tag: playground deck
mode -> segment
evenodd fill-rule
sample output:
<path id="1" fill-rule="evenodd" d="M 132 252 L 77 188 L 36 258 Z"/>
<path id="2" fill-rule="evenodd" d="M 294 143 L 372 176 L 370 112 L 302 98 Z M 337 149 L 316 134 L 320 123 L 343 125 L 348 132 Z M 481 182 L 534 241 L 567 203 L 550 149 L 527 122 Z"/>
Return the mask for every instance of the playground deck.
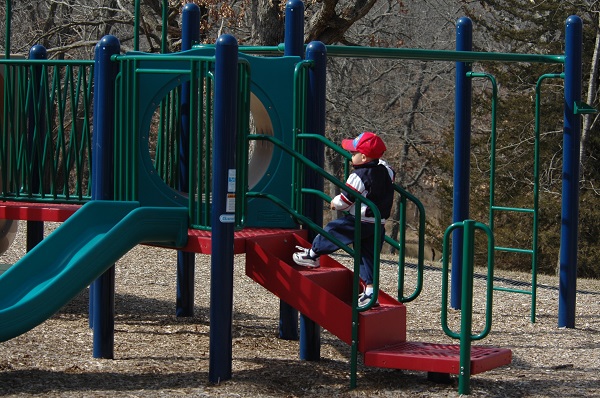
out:
<path id="1" fill-rule="evenodd" d="M 75 204 L 45 203 L 22 202 L 0 202 L 0 219 L 31 221 L 54 222 L 64 222 L 79 209 L 83 205 Z M 269 236 L 289 233 L 290 229 L 266 228 L 247 228 L 234 232 L 234 254 L 240 254 L 245 252 L 245 243 L 248 238 L 252 238 L 258 236 Z M 210 231 L 188 229 L 188 243 L 180 250 L 204 254 L 211 254 L 212 250 L 211 237 Z"/>

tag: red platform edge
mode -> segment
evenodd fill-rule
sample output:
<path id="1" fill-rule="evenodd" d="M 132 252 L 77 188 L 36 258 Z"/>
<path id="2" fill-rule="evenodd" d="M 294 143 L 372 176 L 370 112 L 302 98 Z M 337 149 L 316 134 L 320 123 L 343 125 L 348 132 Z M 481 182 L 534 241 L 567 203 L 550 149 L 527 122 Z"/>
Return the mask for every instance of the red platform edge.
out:
<path id="1" fill-rule="evenodd" d="M 64 222 L 72 215 L 81 208 L 81 204 L 40 203 L 34 202 L 15 202 L 8 201 L 4 202 L 0 202 L 0 219 L 12 220 L 54 222 Z M 259 236 L 273 236 L 290 233 L 290 231 L 301 234 L 301 230 L 276 228 L 244 228 L 246 229 L 234 232 L 234 253 L 237 254 L 245 253 L 247 239 Z M 188 242 L 181 250 L 204 254 L 212 254 L 211 232 L 202 230 L 188 229 Z"/>
<path id="2" fill-rule="evenodd" d="M 257 237 L 269 237 L 286 236 L 292 233 L 305 233 L 300 230 L 290 229 L 255 227 L 249 227 L 238 231 L 234 231 L 234 254 L 241 254 L 246 253 L 246 240 Z M 189 229 L 188 232 L 188 241 L 186 245 L 178 250 L 193 252 L 203 254 L 212 254 L 212 236 L 210 231 Z"/>
<path id="3" fill-rule="evenodd" d="M 364 362 L 365 366 L 434 372 L 454 374 L 460 374 L 460 344 L 443 344 L 416 342 L 404 342 L 397 345 L 370 351 L 364 354 Z M 502 366 L 510 364 L 512 360 L 512 351 L 509 349 L 484 346 L 471 346 L 471 353 L 470 374 L 478 374 Z"/>
<path id="4" fill-rule="evenodd" d="M 40 221 L 57 222 L 63 222 L 78 210 L 83 205 L 74 204 L 40 203 L 24 202 L 0 202 L 0 219 L 15 220 Z"/>

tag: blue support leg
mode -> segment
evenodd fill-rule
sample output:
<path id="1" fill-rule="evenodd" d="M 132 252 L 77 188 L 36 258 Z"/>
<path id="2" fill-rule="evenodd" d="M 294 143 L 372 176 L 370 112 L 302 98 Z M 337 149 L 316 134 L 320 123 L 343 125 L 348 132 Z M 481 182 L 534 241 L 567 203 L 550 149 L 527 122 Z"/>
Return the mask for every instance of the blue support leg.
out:
<path id="1" fill-rule="evenodd" d="M 456 62 L 455 92 L 455 123 L 453 205 L 453 222 L 461 222 L 469 218 L 470 160 L 471 130 L 471 79 L 467 78 L 466 74 L 471 71 L 471 64 L 464 62 Z M 463 17 L 458 20 L 456 30 L 456 51 L 472 51 L 472 23 L 469 18 Z M 453 266 L 451 270 L 451 296 L 450 303 L 452 308 L 460 309 L 461 305 L 462 273 L 460 266 Z M 462 265 L 462 255 L 463 237 L 459 231 L 454 231 L 452 239 L 452 265 Z"/>
<path id="2" fill-rule="evenodd" d="M 228 206 L 228 202 L 235 193 L 235 184 L 229 184 L 235 169 L 235 160 L 237 89 L 237 78 L 238 46 L 235 37 L 226 34 L 221 36 L 217 41 L 215 54 L 216 58 L 215 71 L 213 166 L 212 192 L 213 196 L 211 220 L 212 232 L 211 240 L 212 248 L 211 264 L 210 321 L 209 382 L 216 383 L 230 379 L 232 374 L 232 334 L 233 300 L 234 224 L 235 206 Z"/>
<path id="3" fill-rule="evenodd" d="M 312 42 L 307 46 L 306 59 L 314 61 L 314 65 L 309 74 L 307 127 L 309 133 L 325 135 L 325 81 L 327 53 L 325 45 L 320 42 Z M 300 331 L 300 358 L 307 360 L 318 360 L 320 356 L 320 327 L 308 318 L 301 316 Z M 317 197 L 306 198 L 304 209 L 307 217 L 311 218 L 316 223 L 322 225 L 323 221 L 323 204 L 321 199 Z M 312 140 L 306 144 L 306 152 L 311 160 L 321 167 L 324 167 L 324 145 L 318 141 Z M 307 170 L 305 187 L 322 191 L 324 186 L 323 179 L 316 173 Z M 314 234 L 309 234 L 310 241 L 314 238 Z"/>
<path id="4" fill-rule="evenodd" d="M 284 56 L 293 56 L 304 57 L 304 3 L 300 0 L 289 0 L 286 4 L 285 29 Z M 280 301 L 279 338 L 287 340 L 298 340 L 299 336 L 298 331 L 298 311 L 283 301 Z"/>
<path id="5" fill-rule="evenodd" d="M 195 257 L 194 253 L 179 251 L 177 253 L 177 278 L 176 301 L 176 316 L 181 317 L 191 317 L 194 313 L 194 289 Z M 190 82 L 182 83 L 181 100 L 181 131 L 179 145 L 180 156 L 179 169 L 179 190 L 185 193 L 189 193 L 189 156 L 190 150 L 189 145 L 190 123 Z M 195 3 L 189 3 L 184 6 L 182 13 L 182 52 L 192 48 L 193 44 L 199 42 L 200 18 L 200 9 Z"/>
<path id="6" fill-rule="evenodd" d="M 566 28 L 565 93 L 563 143 L 563 166 L 561 228 L 560 262 L 559 273 L 559 302 L 558 327 L 575 328 L 575 322 L 578 236 L 580 160 L 580 145 L 581 123 L 580 116 L 574 112 L 575 103 L 581 101 L 582 57 L 582 20 L 577 16 L 572 16 L 567 19 Z"/>
<path id="7" fill-rule="evenodd" d="M 110 60 L 111 56 L 120 53 L 120 43 L 116 37 L 108 35 L 102 38 L 95 48 L 94 91 L 94 101 L 92 175 L 92 200 L 114 200 L 114 194 L 114 109 L 115 87 L 114 82 L 118 72 L 118 65 Z M 93 354 L 95 358 L 106 358 L 110 359 L 114 357 L 114 308 L 115 272 L 113 266 L 97 279 L 90 288 L 90 317 L 94 335 L 93 339 L 94 345 Z"/>

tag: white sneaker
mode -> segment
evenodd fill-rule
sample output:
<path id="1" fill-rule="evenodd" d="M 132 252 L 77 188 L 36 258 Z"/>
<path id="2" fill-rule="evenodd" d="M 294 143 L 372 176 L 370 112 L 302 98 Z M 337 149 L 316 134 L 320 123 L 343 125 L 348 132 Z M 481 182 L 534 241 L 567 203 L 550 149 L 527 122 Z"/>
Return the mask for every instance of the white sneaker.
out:
<path id="1" fill-rule="evenodd" d="M 296 246 L 297 249 L 302 250 L 293 254 L 293 260 L 296 264 L 307 267 L 312 268 L 319 268 L 319 257 L 312 257 L 310 254 L 310 249 L 304 248 L 300 246 Z"/>
<path id="2" fill-rule="evenodd" d="M 372 293 L 368 295 L 363 292 L 363 293 L 360 294 L 358 298 L 358 303 L 359 307 L 364 307 L 368 305 L 371 300 L 373 296 L 373 293 Z M 373 307 L 375 307 L 379 305 L 379 301 L 377 300 L 373 305 Z"/>

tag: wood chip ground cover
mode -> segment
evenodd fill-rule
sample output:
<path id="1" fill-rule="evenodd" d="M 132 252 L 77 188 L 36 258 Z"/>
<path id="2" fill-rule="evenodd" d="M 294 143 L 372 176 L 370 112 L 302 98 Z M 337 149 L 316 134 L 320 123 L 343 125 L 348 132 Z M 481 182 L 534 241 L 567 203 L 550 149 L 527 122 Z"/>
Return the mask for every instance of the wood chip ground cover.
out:
<path id="1" fill-rule="evenodd" d="M 115 359 L 94 359 L 92 353 L 92 334 L 88 322 L 88 294 L 86 289 L 49 320 L 19 337 L 0 344 L 0 396 L 91 397 L 125 396 L 132 397 L 297 397 L 320 396 L 355 397 L 457 397 L 457 379 L 453 376 L 451 384 L 438 384 L 427 380 L 426 373 L 368 368 L 359 363 L 358 388 L 349 389 L 350 348 L 326 331 L 322 333 L 321 361 L 299 361 L 299 343 L 277 338 L 278 330 L 279 300 L 244 275 L 244 255 L 235 257 L 232 379 L 213 385 L 208 382 L 209 354 L 210 256 L 196 255 L 195 296 L 196 304 L 194 317 L 180 318 L 175 317 L 176 255 L 174 251 L 139 245 L 122 258 L 116 265 Z M 576 329 L 558 329 L 558 278 L 540 275 L 535 323 L 530 322 L 531 299 L 529 295 L 501 292 L 494 292 L 492 333 L 479 344 L 510 348 L 514 352 L 512 365 L 474 376 L 471 380 L 472 397 L 600 397 L 600 280 L 578 280 Z M 423 295 L 408 305 L 408 339 L 412 341 L 456 343 L 443 333 L 440 324 L 441 294 L 441 274 L 438 264 L 430 264 L 425 274 Z M 12 263 L 24 254 L 24 235 L 22 227 L 16 241 L 0 258 L 1 263 Z M 382 269 L 382 287 L 393 293 L 396 278 L 395 266 L 385 263 Z M 530 275 L 497 271 L 496 275 L 510 281 L 529 281 Z M 483 305 L 475 305 L 475 326 L 482 324 Z M 485 280 L 475 278 L 476 294 L 482 297 Z M 455 313 L 450 311 L 450 325 L 456 325 Z M 415 271 L 409 270 L 408 280 Z"/>

